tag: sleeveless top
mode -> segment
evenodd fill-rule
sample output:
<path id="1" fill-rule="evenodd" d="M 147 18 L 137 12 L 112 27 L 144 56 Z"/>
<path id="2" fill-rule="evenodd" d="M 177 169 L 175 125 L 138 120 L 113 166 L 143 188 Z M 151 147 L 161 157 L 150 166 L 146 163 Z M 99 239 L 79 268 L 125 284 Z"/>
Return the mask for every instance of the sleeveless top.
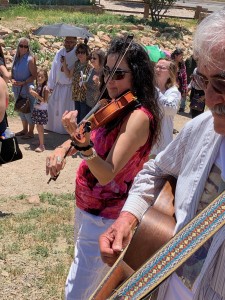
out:
<path id="1" fill-rule="evenodd" d="M 77 207 L 91 214 L 111 219 L 116 219 L 118 216 L 126 200 L 135 176 L 141 170 L 149 155 L 150 151 L 150 144 L 152 140 L 151 133 L 149 133 L 149 136 L 145 144 L 141 147 L 138 150 L 111 182 L 103 186 L 99 184 L 98 180 L 94 176 L 89 169 L 86 161 L 82 161 L 77 172 L 76 181 L 76 187 L 75 194 Z M 118 126 L 109 132 L 108 133 L 105 127 L 99 128 L 91 132 L 91 138 L 94 142 L 96 151 L 101 158 L 105 160 L 109 153 L 120 131 L 123 121 L 123 119 Z M 147 109 L 140 107 L 141 110 L 149 117 L 151 126 L 153 126 L 153 121 L 152 123 L 153 116 Z"/>
<path id="2" fill-rule="evenodd" d="M 24 81 L 26 80 L 32 75 L 29 69 L 29 63 L 31 59 L 32 61 L 32 56 L 28 53 L 27 52 L 24 56 L 19 59 L 17 59 L 13 65 L 12 72 L 12 78 L 16 80 L 17 81 Z M 22 87 L 21 92 L 20 94 L 26 97 L 26 96 L 30 97 L 28 85 L 27 84 Z M 14 86 L 13 84 L 12 89 L 13 90 L 16 100 L 18 96 L 20 91 L 21 86 Z M 32 82 L 28 84 L 30 85 L 34 85 L 34 83 Z"/>

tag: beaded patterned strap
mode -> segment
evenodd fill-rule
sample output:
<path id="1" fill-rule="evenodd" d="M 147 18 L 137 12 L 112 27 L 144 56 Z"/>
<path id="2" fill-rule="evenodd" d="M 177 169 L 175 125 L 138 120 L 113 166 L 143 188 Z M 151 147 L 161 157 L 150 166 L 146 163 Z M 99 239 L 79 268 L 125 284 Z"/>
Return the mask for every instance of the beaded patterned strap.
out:
<path id="1" fill-rule="evenodd" d="M 154 255 L 137 271 L 123 284 L 117 289 L 109 299 L 120 300 L 140 299 L 147 295 L 152 291 L 181 265 L 225 224 L 225 193 L 223 192 L 210 204 L 178 233 L 164 246 Z"/>

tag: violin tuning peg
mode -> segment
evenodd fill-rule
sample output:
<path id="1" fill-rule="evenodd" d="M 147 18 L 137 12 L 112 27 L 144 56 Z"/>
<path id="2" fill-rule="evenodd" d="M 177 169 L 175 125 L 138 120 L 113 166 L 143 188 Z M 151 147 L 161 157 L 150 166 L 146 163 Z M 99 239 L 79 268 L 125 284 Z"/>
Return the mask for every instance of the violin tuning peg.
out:
<path id="1" fill-rule="evenodd" d="M 85 125 L 85 132 L 90 132 L 91 130 L 91 123 L 89 122 L 88 121 Z"/>

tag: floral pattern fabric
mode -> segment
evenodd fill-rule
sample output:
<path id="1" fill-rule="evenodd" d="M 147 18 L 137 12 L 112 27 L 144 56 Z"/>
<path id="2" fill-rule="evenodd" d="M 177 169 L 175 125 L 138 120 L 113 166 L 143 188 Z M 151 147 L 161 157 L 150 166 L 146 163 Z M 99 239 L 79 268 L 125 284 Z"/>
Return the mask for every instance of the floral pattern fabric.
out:
<path id="1" fill-rule="evenodd" d="M 149 137 L 147 141 L 133 156 L 111 182 L 103 186 L 99 184 L 98 180 L 94 176 L 89 169 L 86 162 L 82 161 L 78 170 L 76 180 L 76 191 L 75 193 L 77 206 L 81 209 L 92 214 L 103 217 L 113 219 L 117 218 L 125 202 L 134 179 L 137 173 L 141 170 L 144 163 L 148 158 L 150 150 L 151 137 L 149 133 Z M 106 159 L 120 131 L 123 122 L 121 121 L 119 125 L 109 132 L 104 128 L 102 127 L 93 131 L 91 137 L 94 142 L 95 150 L 102 159 Z M 152 125 L 152 115 L 144 107 L 139 108 L 146 113 L 151 121 L 151 127 Z"/>

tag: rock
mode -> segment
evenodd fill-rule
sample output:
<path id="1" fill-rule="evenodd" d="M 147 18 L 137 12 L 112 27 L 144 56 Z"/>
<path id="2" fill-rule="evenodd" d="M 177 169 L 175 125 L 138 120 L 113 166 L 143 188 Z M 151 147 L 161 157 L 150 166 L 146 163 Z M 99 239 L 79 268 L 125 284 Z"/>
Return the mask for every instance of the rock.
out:
<path id="1" fill-rule="evenodd" d="M 46 45 L 47 41 L 45 38 L 41 37 L 42 38 L 38 38 L 40 39 L 38 40 L 41 45 Z"/>
<path id="2" fill-rule="evenodd" d="M 23 31 L 23 30 L 16 28 L 18 29 L 13 29 L 13 32 L 16 33 L 22 33 Z"/>
<path id="3" fill-rule="evenodd" d="M 0 36 L 6 35 L 7 34 L 11 34 L 12 32 L 13 31 L 8 28 L 6 28 L 2 26 L 0 26 Z"/>
<path id="4" fill-rule="evenodd" d="M 1 273 L 1 275 L 5 277 L 9 277 L 9 273 L 7 271 L 3 270 Z"/>
<path id="5" fill-rule="evenodd" d="M 18 20 L 27 20 L 27 18 L 25 17 L 19 17 L 19 16 L 15 18 Z"/>
<path id="6" fill-rule="evenodd" d="M 126 27 L 128 31 L 138 30 L 138 26 L 134 25 L 127 25 Z"/>
<path id="7" fill-rule="evenodd" d="M 54 42 L 52 45 L 52 47 L 56 49 L 60 49 L 62 47 L 62 43 L 60 42 Z"/>
<path id="8" fill-rule="evenodd" d="M 110 43 L 111 39 L 108 35 L 104 34 L 101 36 L 101 40 L 106 41 L 104 42 Z"/>
<path id="9" fill-rule="evenodd" d="M 174 27 L 166 27 L 162 30 L 165 32 L 172 32 L 176 31 L 176 28 Z"/>
<path id="10" fill-rule="evenodd" d="M 185 50 L 184 57 L 189 56 L 192 51 L 192 33 L 195 29 L 192 29 L 174 26 L 168 26 L 164 28 L 159 28 L 141 24 L 135 25 L 111 25 L 97 24 L 96 22 L 95 27 L 97 30 L 97 34 L 90 38 L 88 44 L 91 49 L 98 48 L 107 49 L 109 44 L 111 41 L 111 37 L 109 33 L 116 29 L 119 31 L 114 35 L 117 37 L 125 36 L 131 32 L 135 35 L 135 40 L 138 41 L 144 45 L 159 45 L 159 47 L 172 51 L 179 46 Z M 37 28 L 32 27 L 28 30 L 29 34 L 28 35 L 32 41 L 39 44 L 41 48 L 39 51 L 45 55 L 42 58 L 35 54 L 38 61 L 38 65 L 42 65 L 48 69 L 50 68 L 53 58 L 57 50 L 63 47 L 63 41 L 59 41 L 53 36 L 36 36 L 31 33 Z M 21 33 L 23 29 L 17 28 L 11 29 L 1 26 L 0 27 L 0 45 L 2 45 L 6 61 L 7 68 L 10 70 L 16 50 L 17 41 L 20 35 L 16 35 Z M 4 40 L 10 38 L 10 47 L 6 47 L 9 43 Z M 25 20 L 25 17 L 16 17 L 20 20 Z M 14 33 L 14 41 L 12 40 L 10 34 Z M 83 39 L 78 38 L 78 43 L 83 42 Z"/>
<path id="11" fill-rule="evenodd" d="M 143 31 L 145 30 L 145 26 L 143 25 L 137 25 L 138 30 Z"/>
<path id="12" fill-rule="evenodd" d="M 40 199 L 38 195 L 32 195 L 34 196 L 29 196 L 31 197 L 27 198 L 27 202 L 30 204 L 32 204 L 36 206 L 39 206 L 40 204 Z"/>

